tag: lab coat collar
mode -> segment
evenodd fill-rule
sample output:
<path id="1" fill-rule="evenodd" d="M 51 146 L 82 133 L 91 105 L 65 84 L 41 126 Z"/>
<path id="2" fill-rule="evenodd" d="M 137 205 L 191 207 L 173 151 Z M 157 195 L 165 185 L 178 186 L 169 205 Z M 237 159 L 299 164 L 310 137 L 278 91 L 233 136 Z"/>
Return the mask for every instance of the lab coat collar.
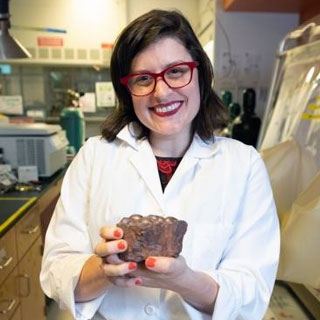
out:
<path id="1" fill-rule="evenodd" d="M 129 123 L 131 124 L 125 126 L 117 135 L 118 136 L 116 137 L 125 142 L 133 148 L 138 151 L 139 149 L 139 145 L 141 144 L 141 140 L 145 140 L 144 139 L 138 140 L 137 137 L 139 130 L 140 130 L 137 124 L 133 122 Z"/>
<path id="2" fill-rule="evenodd" d="M 187 156 L 199 159 L 204 158 L 209 158 L 217 152 L 219 148 L 219 143 L 213 143 L 214 139 L 205 142 L 200 138 L 198 134 L 195 134 L 194 138 L 186 154 Z M 117 137 L 125 142 L 137 151 L 144 145 L 145 139 L 139 139 L 141 140 L 136 139 L 139 128 L 136 123 L 131 123 L 126 126 L 118 133 Z"/>
<path id="3" fill-rule="evenodd" d="M 165 212 L 165 207 L 164 194 L 163 194 L 159 178 L 156 159 L 149 143 L 147 139 L 136 139 L 136 134 L 138 129 L 135 124 L 130 124 L 122 129 L 118 134 L 117 138 L 122 140 L 138 152 L 134 152 L 130 158 L 130 161 L 146 184 L 146 185 L 157 202 L 162 211 Z M 210 142 L 204 143 L 198 135 L 195 135 L 191 144 L 172 179 L 176 179 L 176 175 L 182 176 L 185 172 L 189 170 L 197 164 L 201 158 L 208 158 L 218 151 L 218 144 Z M 169 188 L 170 184 L 166 187 Z"/>
<path id="4" fill-rule="evenodd" d="M 186 154 L 187 155 L 194 158 L 199 159 L 204 158 L 208 158 L 212 156 L 217 153 L 219 148 L 219 144 L 213 141 L 216 141 L 212 138 L 211 140 L 204 142 L 197 133 L 195 135 L 191 144 Z"/>

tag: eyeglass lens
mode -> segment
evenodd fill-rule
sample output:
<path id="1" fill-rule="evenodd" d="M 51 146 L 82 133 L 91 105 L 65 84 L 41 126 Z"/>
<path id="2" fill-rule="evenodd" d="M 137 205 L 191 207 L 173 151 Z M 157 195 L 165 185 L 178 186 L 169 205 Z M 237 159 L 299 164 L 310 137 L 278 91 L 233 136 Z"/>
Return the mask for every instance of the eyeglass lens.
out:
<path id="1" fill-rule="evenodd" d="M 173 66 L 165 70 L 163 74 L 156 75 L 147 73 L 144 73 L 131 77 L 129 81 L 128 80 L 128 85 L 132 93 L 138 95 L 145 95 L 149 94 L 154 90 L 156 83 L 156 78 L 161 77 L 166 83 L 169 87 L 174 88 L 178 88 L 183 87 L 190 83 L 192 75 L 192 66 L 182 64 L 177 66 Z"/>

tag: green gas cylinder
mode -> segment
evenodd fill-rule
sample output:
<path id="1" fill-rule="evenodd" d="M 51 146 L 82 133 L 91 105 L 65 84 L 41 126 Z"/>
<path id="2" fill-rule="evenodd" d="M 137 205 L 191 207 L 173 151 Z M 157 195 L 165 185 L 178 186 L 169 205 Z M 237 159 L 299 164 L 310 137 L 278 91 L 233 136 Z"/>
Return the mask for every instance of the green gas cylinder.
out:
<path id="1" fill-rule="evenodd" d="M 231 102 L 232 104 L 232 95 L 231 91 L 225 90 L 221 92 L 221 98 L 225 106 L 228 107 Z"/>
<path id="2" fill-rule="evenodd" d="M 229 113 L 231 121 L 232 121 L 238 117 L 240 115 L 241 111 L 241 107 L 238 103 L 234 102 L 229 104 Z"/>
<path id="3" fill-rule="evenodd" d="M 60 124 L 65 131 L 69 142 L 70 146 L 74 147 L 74 148 L 77 153 L 85 141 L 85 125 L 83 111 L 79 108 L 71 107 L 67 107 L 61 110 L 60 117 Z"/>

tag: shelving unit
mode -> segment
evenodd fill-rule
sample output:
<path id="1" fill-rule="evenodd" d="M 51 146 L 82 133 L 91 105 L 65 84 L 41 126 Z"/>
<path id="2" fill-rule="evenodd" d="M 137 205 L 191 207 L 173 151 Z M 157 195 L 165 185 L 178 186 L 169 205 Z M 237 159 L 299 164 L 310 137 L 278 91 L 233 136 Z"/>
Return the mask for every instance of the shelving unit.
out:
<path id="1" fill-rule="evenodd" d="M 261 0 L 223 0 L 223 7 L 225 11 L 250 12 L 267 12 L 290 13 L 300 13 L 300 23 L 303 23 L 319 14 L 320 14 L 320 1 L 316 0 L 267 0 L 269 1 Z"/>

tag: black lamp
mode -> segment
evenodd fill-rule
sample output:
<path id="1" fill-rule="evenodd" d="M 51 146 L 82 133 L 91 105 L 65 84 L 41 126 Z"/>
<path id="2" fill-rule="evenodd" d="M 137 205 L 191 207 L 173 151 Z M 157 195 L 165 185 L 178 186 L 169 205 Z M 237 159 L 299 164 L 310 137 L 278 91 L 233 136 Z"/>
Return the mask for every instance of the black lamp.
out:
<path id="1" fill-rule="evenodd" d="M 1 0 L 0 3 L 0 60 L 13 59 L 30 58 L 31 54 L 13 37 L 9 33 L 10 24 L 9 17 L 10 17 L 9 10 L 9 0 Z"/>

